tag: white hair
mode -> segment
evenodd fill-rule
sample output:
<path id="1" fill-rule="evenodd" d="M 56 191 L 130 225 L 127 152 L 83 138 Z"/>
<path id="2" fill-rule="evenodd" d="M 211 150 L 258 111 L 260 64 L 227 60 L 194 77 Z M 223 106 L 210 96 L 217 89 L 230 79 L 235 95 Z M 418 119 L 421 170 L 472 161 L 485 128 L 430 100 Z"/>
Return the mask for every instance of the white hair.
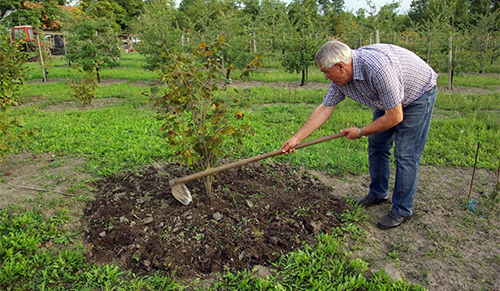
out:
<path id="1" fill-rule="evenodd" d="M 319 66 L 327 69 L 330 68 L 340 61 L 346 64 L 350 63 L 352 59 L 352 52 L 351 48 L 347 45 L 339 41 L 333 40 L 334 41 L 329 41 L 322 46 L 318 51 L 315 57 L 316 64 Z"/>

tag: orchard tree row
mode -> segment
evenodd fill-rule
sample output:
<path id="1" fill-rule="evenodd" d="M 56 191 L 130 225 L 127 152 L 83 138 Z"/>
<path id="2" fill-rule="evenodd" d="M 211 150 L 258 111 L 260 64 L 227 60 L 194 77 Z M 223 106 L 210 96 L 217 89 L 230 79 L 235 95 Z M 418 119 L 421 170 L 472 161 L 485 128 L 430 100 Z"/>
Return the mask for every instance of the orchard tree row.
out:
<path id="1" fill-rule="evenodd" d="M 355 12 L 344 10 L 344 0 L 295 0 L 288 3 L 272 0 L 221 1 L 217 0 L 183 0 L 177 8 L 173 1 L 163 0 L 145 1 L 140 18 L 131 25 L 131 30 L 139 34 L 142 39 L 141 52 L 147 56 L 149 64 L 153 67 L 162 62 L 161 57 L 157 52 L 162 47 L 170 49 L 175 48 L 181 50 L 208 39 L 215 39 L 218 35 L 225 34 L 230 47 L 224 52 L 224 61 L 240 68 L 257 54 L 265 55 L 267 60 L 279 60 L 288 71 L 302 73 L 302 83 L 307 82 L 307 69 L 314 65 L 314 55 L 318 48 L 328 39 L 334 37 L 340 39 L 354 48 L 376 42 L 394 43 L 408 48 L 416 52 L 436 69 L 442 72 L 450 72 L 450 84 L 454 72 L 467 71 L 483 72 L 485 67 L 493 63 L 500 54 L 500 17 L 499 1 L 477 0 L 414 0 L 408 15 L 399 14 L 400 5 L 397 1 L 378 8 L 369 0 L 369 10 L 361 9 Z"/>
<path id="2" fill-rule="evenodd" d="M 70 32 L 68 39 L 69 59 L 88 70 L 106 66 L 116 66 L 119 55 L 118 34 L 136 34 L 141 41 L 139 51 L 146 56 L 150 68 L 158 68 L 165 60 L 161 53 L 165 49 L 171 50 L 189 51 L 202 41 L 212 41 L 224 33 L 228 46 L 222 53 L 222 63 L 227 68 L 226 77 L 230 78 L 231 68 L 241 68 L 257 55 L 264 55 L 265 62 L 276 61 L 283 64 L 287 71 L 302 73 L 302 84 L 306 84 L 308 69 L 312 66 L 315 52 L 328 38 L 337 38 L 354 48 L 377 42 L 392 43 L 406 47 L 416 52 L 439 72 L 450 72 L 450 88 L 453 73 L 465 71 L 482 72 L 500 56 L 500 0 L 413 0 L 408 14 L 400 14 L 400 3 L 394 0 L 381 7 L 376 7 L 371 0 L 366 0 L 369 8 L 346 12 L 344 0 L 294 0 L 287 2 L 275 0 L 183 0 L 177 3 L 172 0 L 83 0 L 71 3 L 76 7 L 70 12 L 57 6 L 67 4 L 65 0 L 45 0 L 33 2 L 17 0 L 3 0 L 0 5 L 0 16 L 3 25 L 7 28 L 17 25 L 30 25 L 61 30 Z"/>
<path id="3" fill-rule="evenodd" d="M 81 0 L 71 9 L 62 9 L 63 0 L 46 0 L 34 2 L 14 0 L 1 0 L 0 5 L 0 48 L 2 52 L 0 59 L 1 86 L 0 111 L 0 158 L 12 149 L 8 146 L 15 139 L 29 137 L 37 131 L 19 131 L 23 126 L 22 118 L 13 119 L 2 113 L 15 106 L 18 86 L 22 81 L 23 65 L 18 54 L 18 45 L 9 41 L 6 33 L 15 25 L 31 25 L 39 28 L 64 31 L 67 38 L 67 60 L 78 67 L 83 74 L 81 80 L 71 84 L 75 94 L 85 105 L 93 101 L 100 68 L 119 66 L 119 35 L 136 35 L 141 41 L 136 47 L 146 58 L 149 69 L 158 69 L 167 87 L 152 89 L 150 96 L 160 108 L 160 117 L 165 120 L 162 130 L 173 146 L 182 146 L 179 159 L 189 165 L 197 162 L 199 170 L 215 167 L 222 153 L 228 136 L 235 138 L 235 143 L 248 129 L 246 124 L 234 125 L 226 123 L 229 106 L 225 101 L 242 100 L 242 95 L 223 100 L 213 92 L 226 89 L 216 87 L 218 75 L 222 70 L 226 79 L 231 79 L 231 71 L 234 67 L 245 74 L 261 64 L 261 59 L 270 64 L 280 63 L 288 72 L 302 73 L 301 85 L 307 83 L 308 72 L 314 65 L 314 54 L 327 39 L 336 38 L 355 48 L 377 42 L 393 43 L 413 50 L 439 72 L 449 72 L 451 89 L 454 73 L 462 71 L 482 72 L 500 56 L 500 13 L 499 0 L 414 0 L 408 14 L 399 14 L 399 2 L 389 3 L 379 8 L 368 0 L 369 10 L 345 11 L 344 0 L 293 0 L 288 3 L 276 0 L 182 0 L 178 6 L 171 0 Z M 182 113 L 194 118 L 192 129 L 186 125 Z M 211 182 L 208 177 L 206 181 L 208 191 Z"/>

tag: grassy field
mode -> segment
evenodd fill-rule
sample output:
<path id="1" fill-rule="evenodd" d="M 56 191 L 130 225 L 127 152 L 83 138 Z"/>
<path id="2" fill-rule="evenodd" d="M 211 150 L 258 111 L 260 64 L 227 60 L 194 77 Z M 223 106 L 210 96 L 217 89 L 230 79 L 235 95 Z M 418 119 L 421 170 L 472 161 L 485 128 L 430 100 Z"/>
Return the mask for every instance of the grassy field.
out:
<path id="1" fill-rule="evenodd" d="M 66 201 L 60 200 L 50 204 L 34 200 L 25 202 L 30 206 L 11 205 L 0 208 L 0 256 L 3 262 L 0 267 L 0 286 L 8 290 L 178 290 L 190 288 L 201 290 L 298 290 L 310 272 L 318 274 L 316 290 L 324 290 L 331 275 L 312 270 L 324 266 L 326 257 L 338 257 L 336 272 L 346 279 L 338 282 L 339 290 L 379 290 L 384 287 L 394 290 L 421 290 L 420 286 L 400 281 L 393 283 L 383 271 L 372 282 L 366 282 L 362 274 L 370 268 L 364 260 L 348 258 L 345 246 L 349 236 L 359 238 L 364 218 L 359 209 L 345 214 L 344 221 L 352 223 L 351 228 L 335 230 L 332 235 L 321 235 L 318 245 L 291 254 L 278 263 L 292 275 L 293 281 L 281 281 L 277 276 L 269 279 L 256 278 L 249 272 L 226 274 L 218 281 L 207 287 L 183 284 L 163 275 L 140 277 L 127 273 L 112 265 L 96 265 L 85 261 L 86 248 L 78 238 L 82 230 L 65 228 L 70 218 L 68 204 L 85 202 L 89 197 L 78 196 Z M 27 65 L 30 75 L 21 94 L 20 105 L 8 114 L 23 116 L 27 128 L 37 128 L 39 134 L 27 143 L 17 142 L 14 146 L 16 154 L 28 152 L 85 158 L 84 170 L 96 180 L 126 171 L 135 171 L 159 161 L 169 162 L 175 151 L 167 146 L 159 131 L 160 123 L 156 118 L 156 110 L 141 93 L 149 89 L 147 85 L 156 78 L 156 73 L 143 70 L 143 58 L 137 53 L 123 55 L 120 67 L 100 71 L 103 83 L 99 85 L 94 106 L 86 109 L 72 99 L 68 79 L 75 75 L 75 71 L 67 67 L 63 59 L 53 61 L 49 69 L 48 83 L 41 83 L 42 75 L 40 65 L 32 63 Z M 481 154 L 477 162 L 477 168 L 493 171 L 497 170 L 500 160 L 500 80 L 499 76 L 461 74 L 455 77 L 456 90 L 439 92 L 428 143 L 422 158 L 423 166 L 472 167 L 477 144 L 481 144 Z M 241 151 L 228 152 L 231 159 L 245 158 L 276 150 L 305 122 L 311 112 L 322 100 L 325 91 L 320 89 L 278 88 L 263 85 L 249 89 L 251 107 L 244 109 L 245 119 L 253 128 L 253 134 L 246 138 Z M 367 173 L 366 140 L 349 141 L 342 138 L 301 150 L 301 154 L 284 156 L 275 159 L 342 177 L 347 175 Z M 310 139 L 332 134 L 343 128 L 366 125 L 371 121 L 371 110 L 347 99 L 340 104 L 330 120 L 312 135 Z M 300 83 L 300 76 L 275 69 L 264 69 L 254 74 L 253 79 L 262 83 L 283 82 Z M 326 83 L 320 70 L 312 69 L 309 81 Z M 447 84 L 446 76 L 440 76 L 437 83 L 444 88 Z M 58 248 L 46 247 L 48 243 L 57 244 Z M 81 183 L 80 188 L 88 187 Z"/>

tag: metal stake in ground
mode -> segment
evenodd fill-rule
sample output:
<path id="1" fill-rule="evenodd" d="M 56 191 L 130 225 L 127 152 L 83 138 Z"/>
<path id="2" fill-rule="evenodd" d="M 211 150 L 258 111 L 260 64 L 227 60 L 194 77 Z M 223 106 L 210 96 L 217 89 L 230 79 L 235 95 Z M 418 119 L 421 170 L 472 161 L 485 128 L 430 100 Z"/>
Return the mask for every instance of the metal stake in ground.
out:
<path id="1" fill-rule="evenodd" d="M 178 178 L 174 178 L 169 181 L 174 198 L 183 204 L 188 205 L 192 201 L 192 197 L 190 192 L 184 184 L 185 182 L 193 180 L 217 173 L 226 170 L 260 160 L 283 154 L 281 150 L 271 152 L 224 165 L 193 174 L 184 177 Z M 313 140 L 302 144 L 297 145 L 295 148 L 298 149 L 302 148 L 333 139 L 346 135 L 346 133 L 339 133 Z"/>
<path id="2" fill-rule="evenodd" d="M 471 197 L 471 193 L 474 179 L 476 167 L 478 155 L 479 150 L 480 146 L 480 143 L 478 142 L 475 156 L 475 160 L 473 168 L 472 176 L 470 186 L 468 197 L 468 201 L 470 201 Z"/>
<path id="3" fill-rule="evenodd" d="M 471 197 L 472 187 L 474 179 L 477 161 L 479 149 L 480 147 L 480 143 L 478 142 L 476 151 L 474 165 L 473 170 L 470 187 L 469 191 L 468 202 L 467 202 L 469 210 L 473 211 L 475 213 L 480 216 L 484 216 L 480 214 L 475 210 L 474 205 L 475 203 L 476 205 L 477 201 L 471 201 Z"/>

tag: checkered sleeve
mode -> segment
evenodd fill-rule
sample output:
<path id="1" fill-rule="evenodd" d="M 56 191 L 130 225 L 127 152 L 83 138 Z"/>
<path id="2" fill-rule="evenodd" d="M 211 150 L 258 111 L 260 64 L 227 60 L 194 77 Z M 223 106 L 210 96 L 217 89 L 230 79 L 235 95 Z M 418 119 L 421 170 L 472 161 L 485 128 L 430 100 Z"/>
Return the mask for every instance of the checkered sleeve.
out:
<path id="1" fill-rule="evenodd" d="M 331 82 L 328 90 L 324 97 L 323 102 L 322 102 L 324 106 L 329 107 L 335 106 L 339 103 L 343 101 L 345 99 L 345 95 L 341 92 L 340 91 L 335 83 Z"/>

